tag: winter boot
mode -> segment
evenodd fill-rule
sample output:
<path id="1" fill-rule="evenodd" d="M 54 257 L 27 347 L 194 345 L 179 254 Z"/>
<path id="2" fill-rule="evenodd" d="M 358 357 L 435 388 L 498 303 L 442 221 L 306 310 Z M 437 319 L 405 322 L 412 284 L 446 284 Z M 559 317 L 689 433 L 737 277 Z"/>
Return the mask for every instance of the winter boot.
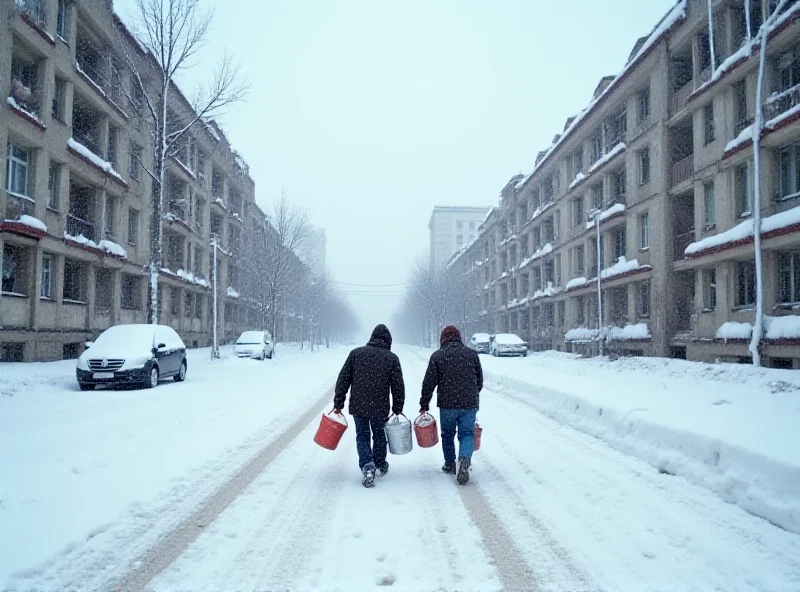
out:
<path id="1" fill-rule="evenodd" d="M 376 468 L 374 463 L 367 463 L 362 470 L 363 476 L 362 483 L 364 487 L 370 488 L 374 487 L 374 483 L 376 474 Z"/>
<path id="2" fill-rule="evenodd" d="M 377 474 L 380 478 L 381 477 L 386 475 L 389 469 L 389 463 L 385 461 L 384 461 L 382 465 L 380 465 L 377 469 Z"/>
<path id="3" fill-rule="evenodd" d="M 455 463 L 449 464 L 451 463 L 444 463 L 446 464 L 442 467 L 442 471 L 447 474 L 454 475 L 456 474 L 456 467 Z"/>
<path id="4" fill-rule="evenodd" d="M 458 463 L 457 482 L 462 485 L 466 484 L 469 480 L 470 459 L 466 457 L 460 457 Z"/>

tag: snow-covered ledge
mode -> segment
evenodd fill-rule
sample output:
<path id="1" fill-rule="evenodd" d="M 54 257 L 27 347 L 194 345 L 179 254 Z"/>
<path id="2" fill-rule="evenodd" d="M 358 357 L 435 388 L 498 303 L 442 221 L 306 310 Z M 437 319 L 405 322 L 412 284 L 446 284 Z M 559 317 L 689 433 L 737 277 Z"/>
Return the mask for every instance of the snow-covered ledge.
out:
<path id="1" fill-rule="evenodd" d="M 67 142 L 68 148 L 72 153 L 76 155 L 89 164 L 100 170 L 116 182 L 125 187 L 129 186 L 123 179 L 121 175 L 114 169 L 112 164 L 94 153 L 90 149 L 78 142 L 73 138 L 69 138 Z"/>
<path id="2" fill-rule="evenodd" d="M 20 105 L 17 102 L 13 97 L 7 97 L 7 106 L 18 115 L 41 130 L 46 130 L 46 127 L 36 114 L 25 109 Z"/>

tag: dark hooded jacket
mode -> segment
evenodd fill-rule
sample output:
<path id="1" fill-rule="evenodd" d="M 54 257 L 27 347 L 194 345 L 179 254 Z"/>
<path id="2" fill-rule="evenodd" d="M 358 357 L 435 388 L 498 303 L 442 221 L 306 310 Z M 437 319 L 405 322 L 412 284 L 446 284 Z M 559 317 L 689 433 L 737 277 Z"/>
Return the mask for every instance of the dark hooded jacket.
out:
<path id="1" fill-rule="evenodd" d="M 483 387 L 483 377 L 481 364 L 477 353 L 465 346 L 459 335 L 448 338 L 439 350 L 432 354 L 423 382 L 420 404 L 421 409 L 428 410 L 434 391 L 437 387 L 437 407 L 444 409 L 479 409 L 479 394 Z"/>
<path id="2" fill-rule="evenodd" d="M 387 419 L 390 414 L 390 391 L 392 398 L 391 410 L 394 414 L 402 413 L 405 395 L 403 375 L 399 359 L 391 350 L 392 337 L 387 327 L 379 324 L 373 332 L 370 340 L 366 346 L 355 349 L 350 353 L 339 375 L 335 388 L 334 407 L 341 410 L 344 406 L 348 390 L 350 390 L 350 415 L 374 419 Z"/>

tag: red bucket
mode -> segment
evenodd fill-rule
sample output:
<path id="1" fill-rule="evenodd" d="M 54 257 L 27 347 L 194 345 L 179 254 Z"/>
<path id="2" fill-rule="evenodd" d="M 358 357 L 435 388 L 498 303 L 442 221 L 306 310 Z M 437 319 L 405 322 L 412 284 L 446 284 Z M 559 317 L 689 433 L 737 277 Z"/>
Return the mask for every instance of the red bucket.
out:
<path id="1" fill-rule="evenodd" d="M 323 413 L 319 426 L 315 435 L 314 440 L 319 446 L 329 450 L 335 450 L 340 442 L 341 438 L 348 426 L 343 414 L 339 413 L 338 415 L 344 423 L 331 418 L 333 411 L 326 415 Z"/>
<path id="2" fill-rule="evenodd" d="M 427 412 L 423 412 L 414 420 L 414 430 L 418 444 L 422 448 L 429 448 L 435 446 L 439 441 L 439 437 L 438 430 L 435 418 Z"/>
<path id="3" fill-rule="evenodd" d="M 480 449 L 482 429 L 476 422 L 474 433 L 474 452 Z"/>

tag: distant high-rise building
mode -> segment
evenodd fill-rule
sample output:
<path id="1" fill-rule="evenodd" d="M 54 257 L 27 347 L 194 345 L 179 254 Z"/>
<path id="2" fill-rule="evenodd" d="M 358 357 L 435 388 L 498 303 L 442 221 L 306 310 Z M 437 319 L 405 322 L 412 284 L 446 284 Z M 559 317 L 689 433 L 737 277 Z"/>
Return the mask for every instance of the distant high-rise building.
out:
<path id="1" fill-rule="evenodd" d="M 314 228 L 309 232 L 308 245 L 308 265 L 314 275 L 321 275 L 325 272 L 326 264 L 326 247 L 327 239 L 324 229 L 318 228 Z"/>
<path id="2" fill-rule="evenodd" d="M 429 222 L 430 240 L 430 262 L 432 270 L 443 267 L 455 252 L 471 242 L 477 234 L 479 226 L 483 223 L 491 207 L 465 207 L 435 206 Z"/>

